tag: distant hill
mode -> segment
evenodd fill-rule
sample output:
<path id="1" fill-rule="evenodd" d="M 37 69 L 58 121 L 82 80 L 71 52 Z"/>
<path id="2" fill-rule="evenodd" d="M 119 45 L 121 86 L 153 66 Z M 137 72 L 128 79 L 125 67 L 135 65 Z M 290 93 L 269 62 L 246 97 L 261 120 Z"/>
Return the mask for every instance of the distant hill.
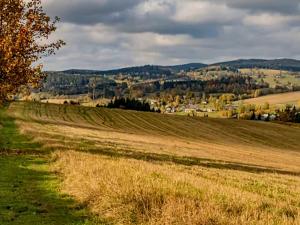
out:
<path id="1" fill-rule="evenodd" d="M 122 69 L 106 70 L 102 71 L 98 70 L 82 70 L 74 69 L 62 71 L 63 73 L 68 74 L 73 74 L 92 75 L 90 74 L 97 75 L 113 75 L 123 73 L 121 74 L 138 75 L 146 74 L 153 75 L 161 74 L 169 75 L 182 71 L 187 71 L 196 70 L 204 67 L 208 65 L 200 63 L 191 63 L 189 64 L 177 65 L 171 66 L 149 65 L 140 66 L 134 67 L 120 68 Z"/>
<path id="2" fill-rule="evenodd" d="M 149 65 L 130 67 L 123 68 L 110 70 L 92 70 L 72 69 L 58 72 L 67 75 L 81 74 L 79 75 L 113 75 L 122 74 L 136 76 L 146 76 L 155 77 L 163 75 L 166 76 L 170 76 L 175 74 L 181 71 L 189 72 L 190 71 L 196 71 L 200 69 L 206 68 L 212 68 L 216 66 L 225 66 L 232 69 L 255 68 L 264 69 L 285 70 L 289 71 L 300 72 L 300 60 L 290 59 L 276 59 L 272 60 L 258 59 L 238 59 L 238 60 L 222 62 L 211 64 L 209 65 L 201 63 L 194 63 L 178 65 L 167 66 L 155 65 Z"/>
<path id="3" fill-rule="evenodd" d="M 63 73 L 70 74 L 74 74 L 89 75 L 93 74 L 94 75 L 107 75 L 126 74 L 130 75 L 141 74 L 147 74 L 151 75 L 156 74 L 164 74 L 169 75 L 171 74 L 171 70 L 163 67 L 162 66 L 152 65 L 147 65 L 143 66 L 131 67 L 117 69 L 111 70 L 106 70 L 102 71 L 98 70 L 82 70 L 74 69 L 62 71 Z"/>
<path id="4" fill-rule="evenodd" d="M 191 63 L 189 64 L 178 65 L 172 66 L 163 66 L 163 68 L 166 68 L 171 70 L 175 72 L 186 71 L 191 71 L 203 68 L 209 65 L 201 63 Z"/>
<path id="5" fill-rule="evenodd" d="M 238 60 L 224 62 L 213 64 L 214 65 L 220 65 L 233 67 L 238 69 L 247 68 L 257 68 L 282 70 L 295 71 L 300 71 L 300 60 L 288 59 L 276 59 L 272 60 L 256 59 L 240 59 Z"/>

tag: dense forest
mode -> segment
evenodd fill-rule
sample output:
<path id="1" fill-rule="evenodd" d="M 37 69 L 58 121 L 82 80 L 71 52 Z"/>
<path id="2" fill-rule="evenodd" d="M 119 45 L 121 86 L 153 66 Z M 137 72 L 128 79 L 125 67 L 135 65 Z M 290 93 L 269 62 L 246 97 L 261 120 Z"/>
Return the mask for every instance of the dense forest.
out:
<path id="1" fill-rule="evenodd" d="M 159 92 L 177 92 L 175 95 L 185 93 L 187 90 L 193 92 L 217 93 L 233 93 L 237 95 L 249 93 L 254 90 L 263 88 L 267 88 L 270 86 L 266 83 L 256 83 L 251 77 L 239 76 L 227 76 L 216 79 L 208 80 L 168 80 L 162 83 L 158 81 L 151 83 L 143 84 L 132 87 L 131 93 L 133 93 L 138 97 L 143 97 L 140 95 L 144 95 Z"/>
<path id="2" fill-rule="evenodd" d="M 107 98 L 118 97 L 133 97 L 137 98 L 161 92 L 176 92 L 176 95 L 184 95 L 187 90 L 193 92 L 218 93 L 222 93 L 247 94 L 254 90 L 264 88 L 268 88 L 268 83 L 257 83 L 255 80 L 248 76 L 242 76 L 236 75 L 224 76 L 216 79 L 204 80 L 193 80 L 188 77 L 176 79 L 157 80 L 148 82 L 140 82 L 129 86 L 127 82 L 117 82 L 111 78 L 108 77 L 87 75 L 68 75 L 56 73 L 54 74 L 49 74 L 44 83 L 40 91 L 49 93 L 53 95 L 72 95 L 87 94 L 92 95 L 96 98 L 103 97 Z"/>
<path id="3" fill-rule="evenodd" d="M 297 85 L 278 84 L 271 87 L 269 82 L 262 78 L 259 79 L 250 74 L 241 74 L 238 68 L 260 68 L 285 69 L 295 71 L 300 70 L 300 61 L 288 59 L 271 60 L 251 59 L 249 60 L 239 60 L 221 63 L 209 66 L 199 63 L 195 63 L 171 66 L 164 66 L 148 65 L 137 67 L 131 67 L 105 71 L 89 70 L 69 70 L 58 72 L 47 72 L 47 76 L 43 82 L 40 89 L 33 91 L 38 92 L 48 93 L 53 96 L 83 95 L 87 95 L 94 99 L 97 98 L 104 98 L 123 97 L 138 98 L 162 94 L 168 94 L 184 96 L 188 92 L 212 94 L 210 93 L 232 93 L 238 95 L 246 95 L 250 96 L 255 90 L 261 89 L 263 94 L 276 93 L 299 90 Z"/>
<path id="4" fill-rule="evenodd" d="M 135 76 L 151 76 L 151 78 L 161 75 L 169 76 L 170 75 L 174 73 L 177 73 L 181 71 L 187 71 L 196 70 L 207 66 L 206 64 L 198 63 L 191 63 L 187 64 L 170 66 L 150 65 L 139 66 L 133 67 L 129 67 L 118 69 L 102 71 L 98 70 L 78 70 L 74 69 L 63 71 L 60 73 L 71 74 L 93 75 L 114 75 L 121 74 Z"/>
<path id="5" fill-rule="evenodd" d="M 132 110 L 148 112 L 156 112 L 160 113 L 160 110 L 151 109 L 151 107 L 149 103 L 145 101 L 140 101 L 133 98 L 132 99 L 128 98 L 115 98 L 105 107 L 110 108 L 115 108 L 128 110 Z M 97 107 L 100 107 L 100 105 L 97 105 Z"/>
<path id="6" fill-rule="evenodd" d="M 92 94 L 94 91 L 95 97 L 103 96 L 104 97 L 111 97 L 115 96 L 115 90 L 119 87 L 122 89 L 127 89 L 127 83 L 117 84 L 114 80 L 99 76 L 91 75 L 68 74 L 55 72 L 49 72 L 47 77 L 44 81 L 41 88 L 37 91 L 45 92 L 49 93 L 53 95 L 71 95 L 88 94 Z"/>

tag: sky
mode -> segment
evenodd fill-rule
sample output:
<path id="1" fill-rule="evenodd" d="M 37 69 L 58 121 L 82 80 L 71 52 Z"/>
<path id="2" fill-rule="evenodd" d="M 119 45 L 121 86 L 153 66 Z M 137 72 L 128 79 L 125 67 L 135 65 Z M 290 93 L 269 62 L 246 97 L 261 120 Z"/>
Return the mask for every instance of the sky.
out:
<path id="1" fill-rule="evenodd" d="M 243 58 L 289 58 L 300 59 L 300 0 L 295 0 L 43 0 L 44 9 L 48 15 L 61 17 L 61 21 L 56 32 L 50 40 L 63 39 L 67 44 L 54 56 L 48 57 L 43 60 L 45 70 L 61 70 L 73 68 L 82 69 L 97 69 L 101 70 L 131 66 L 148 64 L 171 65 L 195 62 L 211 63 Z"/>

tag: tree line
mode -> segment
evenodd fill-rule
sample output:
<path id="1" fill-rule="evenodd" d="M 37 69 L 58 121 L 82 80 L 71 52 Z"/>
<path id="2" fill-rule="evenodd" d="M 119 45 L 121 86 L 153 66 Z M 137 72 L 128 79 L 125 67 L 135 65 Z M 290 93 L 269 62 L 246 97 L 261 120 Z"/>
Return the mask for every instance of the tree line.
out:
<path id="1" fill-rule="evenodd" d="M 251 105 L 245 105 L 241 104 L 238 108 L 237 110 L 232 110 L 224 111 L 224 116 L 231 118 L 235 116 L 240 119 L 248 120 L 252 120 L 275 121 L 285 122 L 296 123 L 300 123 L 300 109 L 295 106 L 287 105 L 282 109 L 276 109 L 271 110 L 270 107 L 269 103 L 265 103 L 263 106 Z"/>
<path id="2" fill-rule="evenodd" d="M 285 109 L 281 111 L 279 109 L 277 112 L 279 122 L 280 121 L 285 122 L 289 122 L 300 123 L 300 108 L 297 109 L 296 107 L 286 106 L 286 108 Z"/>
<path id="3" fill-rule="evenodd" d="M 155 112 L 160 113 L 160 110 L 158 110 L 152 109 L 149 103 L 145 101 L 140 101 L 134 98 L 116 98 L 112 100 L 111 101 L 106 107 L 111 109 L 114 108 L 128 110 L 133 110 L 147 112 Z M 102 107 L 99 105 L 97 105 L 97 107 Z"/>

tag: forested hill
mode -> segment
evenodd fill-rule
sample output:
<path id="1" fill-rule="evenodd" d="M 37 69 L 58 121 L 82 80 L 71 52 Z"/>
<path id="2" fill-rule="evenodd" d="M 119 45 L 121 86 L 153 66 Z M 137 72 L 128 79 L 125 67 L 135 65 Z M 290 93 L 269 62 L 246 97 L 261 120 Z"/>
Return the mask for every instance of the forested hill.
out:
<path id="1" fill-rule="evenodd" d="M 93 74 L 94 75 L 111 75 L 122 74 L 133 75 L 142 74 L 155 75 L 159 74 L 170 75 L 174 73 L 177 73 L 183 70 L 183 71 L 187 71 L 196 70 L 207 66 L 206 64 L 198 63 L 191 63 L 189 64 L 178 65 L 170 66 L 148 65 L 143 66 L 131 67 L 123 68 L 119 69 L 102 71 L 96 70 L 80 70 L 74 69 L 62 71 L 62 73 L 69 74 L 78 74 L 85 75 L 83 74 L 89 75 Z"/>
<path id="2" fill-rule="evenodd" d="M 258 59 L 240 59 L 238 60 L 224 62 L 213 64 L 216 65 L 221 65 L 233 67 L 238 69 L 247 68 L 259 68 L 281 70 L 295 71 L 300 71 L 300 60 L 290 59 L 276 59 L 272 60 Z"/>
<path id="3" fill-rule="evenodd" d="M 59 72 L 66 75 L 71 74 L 89 75 L 113 75 L 122 74 L 136 76 L 141 76 L 145 75 L 149 76 L 156 75 L 154 76 L 161 75 L 170 76 L 170 75 L 183 71 L 187 72 L 201 69 L 209 65 L 201 63 L 189 63 L 191 64 L 175 65 L 171 66 L 149 65 L 122 68 L 118 69 L 108 70 L 92 70 L 72 69 Z M 215 63 L 208 66 L 212 66 L 221 65 L 237 69 L 248 68 L 259 68 L 280 70 L 286 70 L 290 71 L 299 72 L 300 70 L 300 60 L 290 59 L 275 59 L 271 60 L 259 59 L 240 59 L 238 60 L 230 61 Z"/>

